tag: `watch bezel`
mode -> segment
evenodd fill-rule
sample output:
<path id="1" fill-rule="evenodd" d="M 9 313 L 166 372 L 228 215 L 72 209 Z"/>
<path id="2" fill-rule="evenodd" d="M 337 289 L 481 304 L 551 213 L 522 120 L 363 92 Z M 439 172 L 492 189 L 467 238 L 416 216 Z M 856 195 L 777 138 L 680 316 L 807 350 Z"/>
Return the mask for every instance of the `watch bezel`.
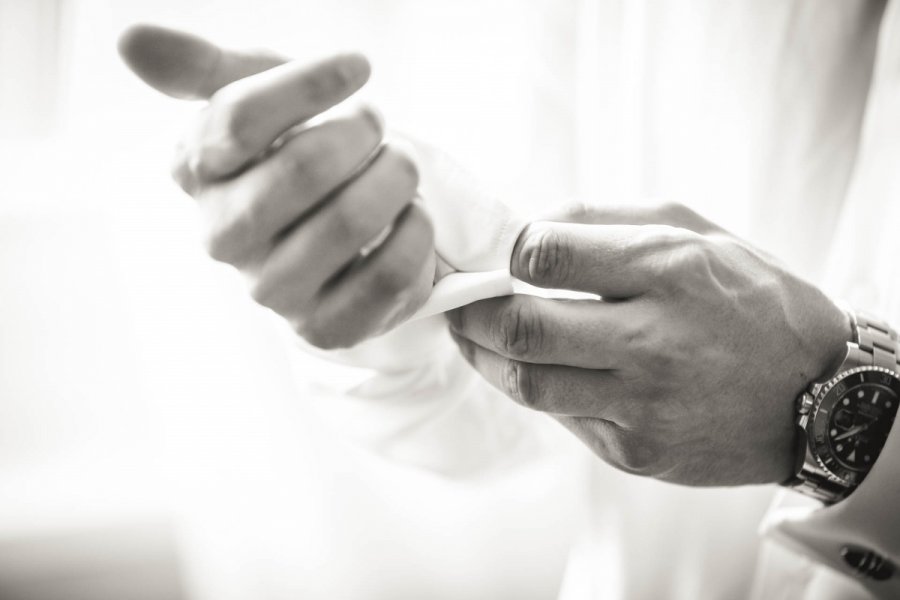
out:
<path id="1" fill-rule="evenodd" d="M 827 433 L 829 419 L 831 411 L 839 398 L 839 394 L 828 400 L 828 395 L 839 383 L 856 374 L 864 372 L 874 372 L 890 375 L 900 386 L 900 373 L 883 367 L 867 365 L 847 369 L 837 374 L 815 390 L 813 403 L 806 431 L 808 442 L 808 447 L 818 466 L 828 477 L 832 481 L 839 483 L 850 488 L 856 487 L 867 475 L 868 471 L 858 471 L 844 467 L 834 454 Z"/>

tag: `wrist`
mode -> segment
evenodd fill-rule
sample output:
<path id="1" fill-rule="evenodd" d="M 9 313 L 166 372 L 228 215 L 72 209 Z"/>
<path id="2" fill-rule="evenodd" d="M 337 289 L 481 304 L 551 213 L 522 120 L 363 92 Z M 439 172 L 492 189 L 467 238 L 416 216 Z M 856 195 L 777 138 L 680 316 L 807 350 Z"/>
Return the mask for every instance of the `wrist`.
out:
<path id="1" fill-rule="evenodd" d="M 786 484 L 805 494 L 830 504 L 845 498 L 863 481 L 879 456 L 894 422 L 900 400 L 900 355 L 896 332 L 882 321 L 865 314 L 846 311 L 850 329 L 843 358 L 837 366 L 830 365 L 822 377 L 816 380 L 799 396 L 797 404 L 797 424 L 802 442 L 798 447 L 795 477 Z"/>
<path id="2" fill-rule="evenodd" d="M 816 339 L 817 347 L 813 346 L 811 377 L 805 383 L 806 387 L 815 382 L 826 380 L 838 372 L 847 357 L 848 351 L 848 343 L 854 339 L 855 329 L 855 319 L 852 309 L 827 298 L 818 325 L 819 334 Z"/>
<path id="3" fill-rule="evenodd" d="M 787 485 L 795 479 L 803 464 L 806 455 L 807 437 L 804 431 L 798 427 L 797 416 L 799 405 L 813 384 L 826 381 L 839 370 L 847 355 L 848 342 L 852 340 L 853 332 L 851 312 L 810 286 L 799 304 L 803 308 L 793 313 L 801 316 L 792 322 L 795 335 L 800 341 L 801 350 L 794 355 L 796 360 L 792 369 L 789 388 L 783 396 L 790 425 L 788 433 L 789 441 L 778 453 L 787 452 L 786 460 L 779 461 L 778 476 L 772 480 Z"/>

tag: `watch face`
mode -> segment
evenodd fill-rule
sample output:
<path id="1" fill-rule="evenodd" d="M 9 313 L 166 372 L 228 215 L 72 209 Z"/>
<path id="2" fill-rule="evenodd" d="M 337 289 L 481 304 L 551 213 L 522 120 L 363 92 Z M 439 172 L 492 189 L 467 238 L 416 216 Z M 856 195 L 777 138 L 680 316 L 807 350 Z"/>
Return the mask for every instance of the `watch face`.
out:
<path id="1" fill-rule="evenodd" d="M 875 462 L 885 443 L 894 421 L 900 400 L 900 376 L 888 370 L 878 367 L 859 367 L 842 373 L 827 383 L 818 396 L 821 400 L 814 412 L 813 426 L 811 430 L 814 451 L 822 466 L 836 477 L 850 484 L 858 484 Z"/>

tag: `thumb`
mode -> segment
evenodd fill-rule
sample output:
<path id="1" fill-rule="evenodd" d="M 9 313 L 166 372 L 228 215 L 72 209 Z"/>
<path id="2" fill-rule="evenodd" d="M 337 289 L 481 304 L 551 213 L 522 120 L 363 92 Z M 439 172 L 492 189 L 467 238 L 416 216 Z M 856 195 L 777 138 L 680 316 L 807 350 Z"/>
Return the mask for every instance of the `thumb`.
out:
<path id="1" fill-rule="evenodd" d="M 194 35 L 184 32 L 153 25 L 141 24 L 129 27 L 121 34 L 118 44 L 119 53 L 130 69 L 148 85 L 167 95 L 182 99 L 207 99 L 219 89 L 233 82 L 266 70 L 286 62 L 285 58 L 264 51 L 242 52 L 225 49 Z"/>
<path id="2" fill-rule="evenodd" d="M 660 284 L 660 264 L 665 264 L 665 256 L 660 257 L 659 253 L 683 242 L 689 242 L 698 237 L 696 233 L 689 233 L 670 227 L 612 224 L 592 224 L 539 221 L 527 226 L 516 241 L 510 263 L 510 272 L 516 278 L 531 285 L 547 289 L 566 290 L 590 293 L 609 298 L 625 299 L 645 293 Z"/>

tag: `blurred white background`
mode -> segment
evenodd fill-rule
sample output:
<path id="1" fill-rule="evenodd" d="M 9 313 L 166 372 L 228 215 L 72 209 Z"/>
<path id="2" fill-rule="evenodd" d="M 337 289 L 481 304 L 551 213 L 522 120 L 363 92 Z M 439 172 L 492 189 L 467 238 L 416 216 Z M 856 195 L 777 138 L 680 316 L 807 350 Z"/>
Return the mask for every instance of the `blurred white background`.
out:
<path id="1" fill-rule="evenodd" d="M 299 58 L 323 56 L 335 50 L 360 49 L 371 57 L 375 74 L 364 95 L 384 112 L 389 124 L 444 148 L 521 210 L 534 214 L 574 198 L 617 202 L 649 195 L 683 200 L 737 232 L 745 232 L 750 122 L 740 110 L 750 84 L 735 66 L 746 60 L 751 46 L 700 15 L 718 11 L 720 25 L 750 18 L 731 4 L 715 9 L 715 0 L 655 4 L 651 19 L 644 0 L 457 0 L 450 2 L 411 0 L 195 0 L 0 0 L 0 505 L 0 598 L 53 598 L 60 585 L 75 599 L 80 584 L 101 597 L 177 598 L 179 525 L 171 505 L 192 492 L 197 503 L 217 503 L 203 494 L 203 482 L 221 470 L 245 472 L 250 482 L 268 467 L 276 472 L 282 449 L 272 442 L 271 406 L 296 401 L 277 321 L 247 300 L 237 275 L 203 256 L 191 202 L 168 179 L 168 161 L 181 128 L 198 107 L 158 96 L 125 70 L 115 51 L 117 34 L 132 22 L 148 21 L 191 30 L 226 45 L 268 47 Z M 113 572 L 129 574 L 146 596 L 122 595 Z"/>

